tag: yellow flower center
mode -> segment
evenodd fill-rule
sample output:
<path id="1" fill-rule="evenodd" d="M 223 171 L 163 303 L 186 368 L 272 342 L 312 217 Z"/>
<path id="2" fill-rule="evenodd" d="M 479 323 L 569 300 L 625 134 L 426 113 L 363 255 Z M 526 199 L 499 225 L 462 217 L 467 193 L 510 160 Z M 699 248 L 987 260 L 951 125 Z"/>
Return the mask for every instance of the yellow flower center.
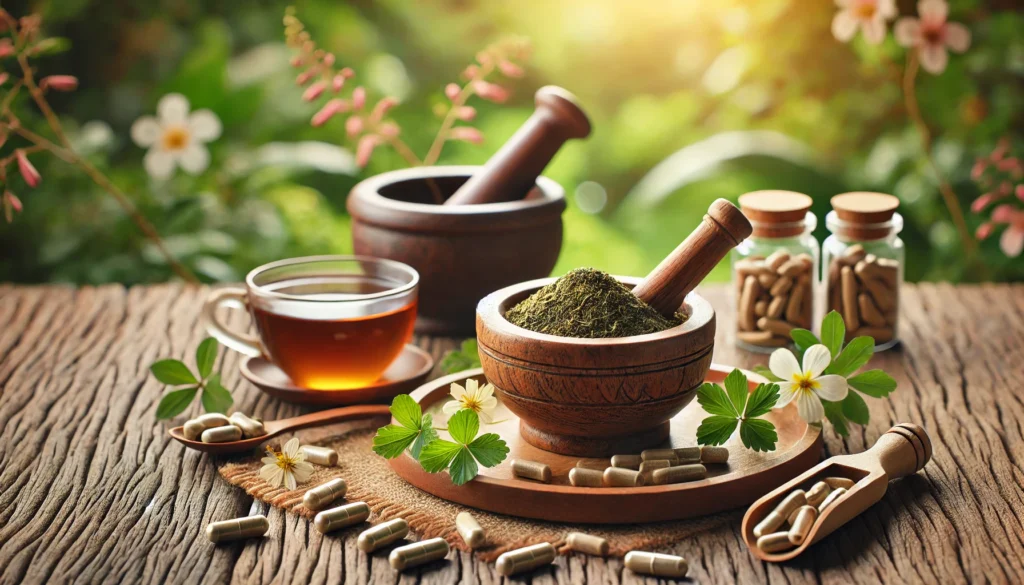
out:
<path id="1" fill-rule="evenodd" d="M 164 150 L 180 150 L 186 147 L 189 142 L 190 134 L 185 128 L 177 126 L 165 129 L 161 142 Z"/>
<path id="2" fill-rule="evenodd" d="M 474 395 L 465 394 L 461 399 L 462 404 L 464 409 L 469 409 L 479 413 L 482 411 L 482 404 L 478 397 Z"/>
<path id="3" fill-rule="evenodd" d="M 808 392 L 820 388 L 820 383 L 814 379 L 811 372 L 805 372 L 801 374 L 794 374 L 793 379 L 794 383 L 798 386 L 799 391 Z"/>
<path id="4" fill-rule="evenodd" d="M 279 453 L 274 451 L 273 447 L 267 447 L 268 454 L 276 459 L 275 463 L 278 467 L 287 472 L 294 472 L 298 460 L 288 455 L 283 451 Z"/>
<path id="5" fill-rule="evenodd" d="M 877 10 L 877 5 L 873 2 L 861 2 L 855 7 L 854 12 L 858 18 L 866 20 L 873 18 Z"/>

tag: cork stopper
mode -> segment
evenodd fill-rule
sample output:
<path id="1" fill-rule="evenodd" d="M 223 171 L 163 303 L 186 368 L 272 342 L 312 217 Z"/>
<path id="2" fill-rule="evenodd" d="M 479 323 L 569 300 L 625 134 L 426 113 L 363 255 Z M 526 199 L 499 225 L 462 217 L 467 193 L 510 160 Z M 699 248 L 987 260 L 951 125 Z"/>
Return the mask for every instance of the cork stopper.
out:
<path id="1" fill-rule="evenodd" d="M 891 231 L 893 217 L 899 205 L 899 199 L 892 195 L 872 192 L 851 192 L 834 196 L 830 201 L 840 223 L 842 234 L 847 237 L 860 240 L 868 240 L 886 237 Z"/>
<path id="2" fill-rule="evenodd" d="M 799 235 L 806 229 L 806 216 L 812 204 L 812 198 L 799 192 L 779 190 L 763 190 L 744 194 L 739 197 L 740 209 L 749 220 L 753 228 L 752 236 L 756 237 L 773 238 L 789 237 Z"/>

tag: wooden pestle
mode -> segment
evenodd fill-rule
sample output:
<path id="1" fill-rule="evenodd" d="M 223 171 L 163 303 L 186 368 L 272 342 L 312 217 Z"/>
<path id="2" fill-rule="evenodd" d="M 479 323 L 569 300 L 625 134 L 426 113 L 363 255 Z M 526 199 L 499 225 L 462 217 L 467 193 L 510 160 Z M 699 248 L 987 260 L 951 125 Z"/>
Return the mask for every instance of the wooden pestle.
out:
<path id="1" fill-rule="evenodd" d="M 534 186 L 538 177 L 565 141 L 571 138 L 582 138 L 588 136 L 591 129 L 589 121 L 572 94 L 562 88 L 554 86 L 544 86 L 535 93 L 536 111 L 500 149 L 492 156 L 483 168 L 458 189 L 444 204 L 449 205 L 468 205 L 512 201 L 524 198 Z"/>
<path id="2" fill-rule="evenodd" d="M 739 209 L 725 199 L 716 199 L 709 208 L 700 225 L 633 289 L 634 294 L 664 315 L 670 317 L 678 312 L 687 294 L 693 290 L 728 252 L 752 233 L 752 226 Z"/>

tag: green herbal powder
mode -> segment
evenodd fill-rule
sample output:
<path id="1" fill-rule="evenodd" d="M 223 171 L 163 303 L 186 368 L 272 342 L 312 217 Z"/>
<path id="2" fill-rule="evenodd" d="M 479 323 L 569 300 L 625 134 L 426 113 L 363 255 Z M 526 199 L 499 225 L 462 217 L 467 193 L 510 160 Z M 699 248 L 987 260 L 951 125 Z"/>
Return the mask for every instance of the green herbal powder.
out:
<path id="1" fill-rule="evenodd" d="M 532 331 L 565 337 L 588 338 L 612 338 L 654 333 L 680 325 L 685 319 L 679 314 L 670 320 L 635 296 L 628 288 L 611 276 L 595 269 L 584 268 L 571 271 L 551 284 L 542 288 L 507 312 L 506 317 L 511 323 Z"/>

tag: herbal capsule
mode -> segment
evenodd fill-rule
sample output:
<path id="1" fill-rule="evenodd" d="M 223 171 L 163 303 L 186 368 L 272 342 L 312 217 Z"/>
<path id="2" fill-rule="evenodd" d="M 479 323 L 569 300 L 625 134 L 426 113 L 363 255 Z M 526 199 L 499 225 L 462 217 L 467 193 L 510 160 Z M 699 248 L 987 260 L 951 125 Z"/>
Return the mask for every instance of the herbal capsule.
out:
<path id="1" fill-rule="evenodd" d="M 432 538 L 396 548 L 389 554 L 389 562 L 394 569 L 399 571 L 443 558 L 449 553 L 448 543 L 442 538 Z"/>
<path id="2" fill-rule="evenodd" d="M 569 549 L 575 551 L 597 556 L 607 556 L 609 552 L 609 542 L 605 539 L 597 536 L 576 532 L 568 534 L 567 543 Z"/>
<path id="3" fill-rule="evenodd" d="M 305 455 L 308 462 L 320 465 L 333 467 L 337 465 L 338 459 L 338 455 L 336 451 L 332 449 L 318 446 L 304 445 L 301 449 Z"/>
<path id="4" fill-rule="evenodd" d="M 207 538 L 214 543 L 265 535 L 269 528 L 269 523 L 266 517 L 259 515 L 209 523 L 206 528 Z"/>
<path id="5" fill-rule="evenodd" d="M 242 431 L 237 426 L 230 425 L 207 429 L 202 432 L 201 439 L 202 443 L 219 443 L 237 441 L 242 438 Z"/>
<path id="6" fill-rule="evenodd" d="M 629 469 L 638 470 L 642 460 L 641 455 L 616 455 L 611 458 L 611 465 L 612 467 Z"/>
<path id="7" fill-rule="evenodd" d="M 307 491 L 304 496 L 303 501 L 304 506 L 311 510 L 321 510 L 332 502 L 344 496 L 347 490 L 347 485 L 344 479 L 336 478 L 329 481 Z"/>
<path id="8" fill-rule="evenodd" d="M 608 467 L 603 474 L 603 481 L 605 485 L 613 487 L 638 487 L 646 485 L 644 477 L 640 472 L 629 469 L 614 467 Z"/>
<path id="9" fill-rule="evenodd" d="M 542 463 L 533 461 L 516 459 L 511 462 L 511 467 L 512 471 L 515 476 L 540 481 L 546 483 L 550 482 L 552 474 L 549 466 Z"/>
<path id="10" fill-rule="evenodd" d="M 634 572 L 640 574 L 662 577 L 680 578 L 685 576 L 688 571 L 688 563 L 680 556 L 638 551 L 630 551 L 625 558 L 625 566 Z"/>
<path id="11" fill-rule="evenodd" d="M 701 459 L 701 447 L 684 447 L 674 449 L 676 456 L 678 459 L 680 464 L 699 463 Z"/>
<path id="12" fill-rule="evenodd" d="M 770 513 L 758 524 L 754 527 L 753 534 L 755 538 L 759 538 L 764 535 L 774 532 L 785 523 L 792 512 L 801 506 L 806 505 L 806 493 L 802 490 L 796 490 L 790 494 Z"/>
<path id="13" fill-rule="evenodd" d="M 183 428 L 183 432 L 186 439 L 192 441 L 196 441 L 206 429 L 230 425 L 228 418 L 222 414 L 218 413 L 208 413 L 186 422 Z"/>
<path id="14" fill-rule="evenodd" d="M 768 553 L 777 552 L 789 549 L 794 546 L 790 541 L 788 532 L 776 532 L 774 533 L 766 534 L 758 538 L 756 545 L 761 550 Z"/>
<path id="15" fill-rule="evenodd" d="M 374 526 L 362 532 L 357 539 L 357 545 L 360 550 L 366 553 L 371 552 L 405 537 L 409 532 L 409 525 L 404 519 L 398 518 Z"/>
<path id="16" fill-rule="evenodd" d="M 818 515 L 818 511 L 814 506 L 806 505 L 794 512 L 795 516 L 792 520 L 790 529 L 788 533 L 788 539 L 794 545 L 798 545 L 802 544 L 810 531 Z"/>
<path id="17" fill-rule="evenodd" d="M 807 504 L 816 507 L 828 496 L 831 491 L 831 487 L 824 481 L 820 481 L 813 485 L 806 493 Z"/>
<path id="18" fill-rule="evenodd" d="M 828 477 L 823 480 L 831 489 L 843 488 L 849 490 L 856 484 L 853 480 L 843 477 Z"/>
<path id="19" fill-rule="evenodd" d="M 706 478 L 707 472 L 705 466 L 701 464 L 684 465 L 655 470 L 652 475 L 654 485 L 661 485 L 679 483 L 698 480 Z"/>
<path id="20" fill-rule="evenodd" d="M 606 460 L 581 460 L 577 462 L 575 467 L 578 468 L 585 469 L 602 471 L 610 465 L 604 461 Z"/>
<path id="21" fill-rule="evenodd" d="M 456 517 L 455 523 L 457 530 L 464 541 L 471 549 L 479 548 L 485 541 L 485 534 L 483 529 L 472 515 L 468 512 L 461 512 Z"/>
<path id="22" fill-rule="evenodd" d="M 267 434 L 265 429 L 263 423 L 252 419 L 243 413 L 239 412 L 235 412 L 229 417 L 229 423 L 241 429 L 244 438 L 251 438 L 265 435 Z"/>
<path id="23" fill-rule="evenodd" d="M 818 507 L 818 513 L 821 514 L 837 500 L 847 492 L 846 488 L 839 487 L 839 488 L 834 489 Z"/>
<path id="24" fill-rule="evenodd" d="M 642 473 L 650 473 L 658 469 L 668 468 L 672 466 L 672 461 L 668 460 L 646 460 L 641 463 L 639 470 Z"/>
<path id="25" fill-rule="evenodd" d="M 674 449 L 649 449 L 643 451 L 641 454 L 642 461 L 655 460 L 674 460 L 678 458 Z"/>
<path id="26" fill-rule="evenodd" d="M 362 502 L 358 502 L 326 510 L 317 514 L 314 520 L 314 525 L 318 531 L 325 534 L 329 532 L 365 521 L 369 517 L 370 511 L 368 505 Z"/>
<path id="27" fill-rule="evenodd" d="M 496 567 L 498 573 L 504 576 L 509 576 L 534 569 L 543 565 L 549 564 L 555 559 L 556 551 L 550 543 L 540 543 L 504 553 L 497 558 Z"/>
<path id="28" fill-rule="evenodd" d="M 724 447 L 719 447 L 706 446 L 701 447 L 700 458 L 701 462 L 706 463 L 718 464 L 727 463 L 729 456 L 729 450 Z"/>
<path id="29" fill-rule="evenodd" d="M 578 487 L 603 487 L 603 471 L 577 467 L 569 470 L 569 480 L 572 485 Z"/>

